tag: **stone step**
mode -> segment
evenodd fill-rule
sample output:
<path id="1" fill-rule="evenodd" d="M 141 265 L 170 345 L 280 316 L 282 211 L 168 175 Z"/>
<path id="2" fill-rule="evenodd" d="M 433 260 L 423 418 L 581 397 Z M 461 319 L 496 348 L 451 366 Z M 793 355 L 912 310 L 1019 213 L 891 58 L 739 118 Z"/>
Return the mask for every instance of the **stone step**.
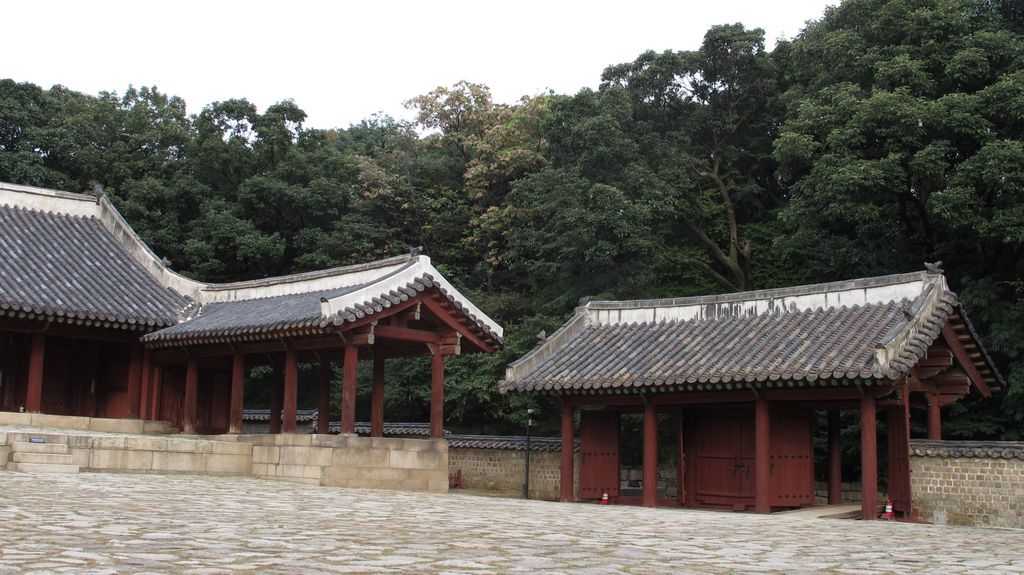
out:
<path id="1" fill-rule="evenodd" d="M 73 457 L 69 454 L 26 452 L 25 452 L 13 452 L 11 456 L 11 461 L 18 463 L 58 464 L 65 465 L 69 465 L 73 464 Z"/>
<path id="2" fill-rule="evenodd" d="M 68 445 L 65 443 L 35 443 L 24 441 L 16 441 L 11 444 L 11 449 L 12 453 L 37 453 L 60 454 L 64 454 L 68 453 Z"/>
<path id="3" fill-rule="evenodd" d="M 33 439 L 37 440 L 41 439 L 50 444 L 68 444 L 68 436 L 64 434 L 45 433 L 33 432 L 25 432 L 17 431 L 8 433 L 8 439 L 12 442 L 23 442 L 28 443 Z"/>
<path id="4" fill-rule="evenodd" d="M 38 463 L 26 463 L 12 462 L 7 465 L 8 471 L 32 473 L 79 473 L 79 465 Z"/>

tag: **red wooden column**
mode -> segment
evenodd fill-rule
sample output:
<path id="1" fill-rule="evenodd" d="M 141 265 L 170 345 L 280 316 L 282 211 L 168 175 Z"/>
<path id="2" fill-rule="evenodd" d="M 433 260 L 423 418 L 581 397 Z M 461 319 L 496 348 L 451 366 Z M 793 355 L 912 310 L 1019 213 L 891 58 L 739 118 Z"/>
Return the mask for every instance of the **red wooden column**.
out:
<path id="1" fill-rule="evenodd" d="M 909 427 L 908 414 L 903 406 L 886 408 L 887 422 L 888 491 L 888 497 L 893 503 L 893 510 L 907 517 L 911 511 L 911 491 L 909 461 Z"/>
<path id="2" fill-rule="evenodd" d="M 876 519 L 877 511 L 877 493 L 878 485 L 877 462 L 876 406 L 874 397 L 862 397 L 860 406 L 861 422 L 862 513 L 862 519 L 867 520 Z"/>
<path id="3" fill-rule="evenodd" d="M 828 414 L 828 504 L 837 505 L 842 503 L 841 480 L 841 411 L 832 409 Z"/>
<path id="4" fill-rule="evenodd" d="M 187 361 L 183 411 L 183 433 L 196 433 L 197 402 L 198 382 L 198 366 L 195 357 L 189 357 Z"/>
<path id="5" fill-rule="evenodd" d="M 282 412 L 283 390 L 283 383 L 278 377 L 280 373 L 274 364 L 271 380 L 271 401 L 269 419 L 269 433 L 273 434 L 277 434 L 281 433 Z"/>
<path id="6" fill-rule="evenodd" d="M 927 431 L 929 440 L 942 440 L 941 414 L 940 405 L 937 396 L 933 394 L 926 394 L 927 408 Z"/>
<path id="7" fill-rule="evenodd" d="M 384 428 L 384 373 L 385 361 L 383 356 L 379 354 L 374 356 L 372 389 L 371 404 L 371 437 L 382 437 Z"/>
<path id="8" fill-rule="evenodd" d="M 297 425 L 296 421 L 297 417 L 297 397 L 298 375 L 298 360 L 297 353 L 293 347 L 289 345 L 285 354 L 284 377 L 283 425 L 281 430 L 285 433 L 296 433 Z"/>
<path id="9" fill-rule="evenodd" d="M 139 405 L 141 393 L 142 373 L 142 345 L 137 343 L 131 345 L 128 374 L 126 418 L 135 419 L 139 417 Z"/>
<path id="10" fill-rule="evenodd" d="M 150 396 L 152 393 L 152 366 L 150 352 L 148 348 L 144 348 L 142 357 L 141 378 L 139 404 L 139 418 L 146 420 L 154 419 L 150 411 Z"/>
<path id="11" fill-rule="evenodd" d="M 319 367 L 319 387 L 317 425 L 317 434 L 329 434 L 331 380 L 333 375 L 331 360 L 327 352 L 321 352 Z"/>
<path id="12" fill-rule="evenodd" d="M 767 399 L 763 395 L 758 397 L 755 404 L 755 513 L 770 513 L 771 509 L 770 494 L 770 476 L 771 472 L 770 453 L 770 408 Z"/>
<path id="13" fill-rule="evenodd" d="M 686 465 L 685 430 L 686 422 L 684 413 L 680 412 L 677 421 L 678 427 L 677 431 L 678 437 L 677 479 L 677 501 L 681 507 L 686 506 L 686 483 L 685 479 L 686 475 Z"/>
<path id="14" fill-rule="evenodd" d="M 233 354 L 232 369 L 232 375 L 230 393 L 229 422 L 229 433 L 241 433 L 243 428 L 244 394 L 244 390 L 246 366 L 245 354 L 237 351 Z"/>
<path id="15" fill-rule="evenodd" d="M 28 412 L 36 413 L 41 411 L 44 360 L 45 352 L 45 335 L 41 333 L 33 333 L 31 336 L 31 341 L 25 409 Z"/>
<path id="16" fill-rule="evenodd" d="M 161 414 L 162 382 L 162 376 L 163 372 L 162 367 L 158 365 L 154 365 L 152 369 L 152 387 L 153 389 L 150 408 L 151 419 L 156 420 L 160 420 Z"/>
<path id="17" fill-rule="evenodd" d="M 565 502 L 574 501 L 574 408 L 566 401 L 562 406 L 561 429 L 561 456 L 559 500 Z"/>
<path id="18" fill-rule="evenodd" d="M 432 438 L 438 438 L 443 437 L 444 415 L 444 358 L 439 349 L 435 349 L 432 357 L 431 386 L 430 429 L 430 434 Z"/>
<path id="19" fill-rule="evenodd" d="M 657 414 L 655 405 L 649 402 L 644 407 L 643 465 L 642 504 L 646 507 L 655 507 L 657 502 L 658 467 L 657 462 Z"/>
<path id="20" fill-rule="evenodd" d="M 352 344 L 347 344 L 344 349 L 341 415 L 341 434 L 355 434 L 355 425 L 357 377 L 358 348 Z"/>

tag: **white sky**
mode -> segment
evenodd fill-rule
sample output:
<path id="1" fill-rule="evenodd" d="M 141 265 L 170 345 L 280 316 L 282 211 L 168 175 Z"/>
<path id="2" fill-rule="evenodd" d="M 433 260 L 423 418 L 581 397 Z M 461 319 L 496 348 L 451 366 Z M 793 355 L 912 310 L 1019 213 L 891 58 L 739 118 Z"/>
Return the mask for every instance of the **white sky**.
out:
<path id="1" fill-rule="evenodd" d="M 778 37 L 792 37 L 837 0 L 718 0 L 713 2 L 630 0 L 584 2 L 523 0 L 509 1 L 391 1 L 361 2 L 286 0 L 274 2 L 213 0 L 51 1 L 16 0 L 3 3 L 4 52 L 0 59 L 0 77 L 49 87 L 57 83 L 91 95 L 103 90 L 122 92 L 130 85 L 151 86 L 186 99 L 189 113 L 197 113 L 209 102 L 244 96 L 261 108 L 290 97 L 308 114 L 306 127 L 345 127 L 377 112 L 410 118 L 402 103 L 413 96 L 463 80 L 489 85 L 497 101 L 513 102 L 521 96 L 547 91 L 571 94 L 586 86 L 595 87 L 605 66 L 634 60 L 643 50 L 696 50 L 710 25 L 737 22 L 765 29 L 770 48 Z"/>

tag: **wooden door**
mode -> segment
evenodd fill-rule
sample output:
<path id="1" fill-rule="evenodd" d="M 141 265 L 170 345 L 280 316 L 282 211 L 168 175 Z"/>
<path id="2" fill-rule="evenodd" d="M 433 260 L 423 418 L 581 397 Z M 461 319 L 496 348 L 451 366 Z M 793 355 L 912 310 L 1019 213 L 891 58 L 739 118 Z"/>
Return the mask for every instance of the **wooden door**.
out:
<path id="1" fill-rule="evenodd" d="M 605 491 L 610 497 L 619 497 L 619 442 L 620 416 L 619 412 L 595 411 L 581 411 L 580 424 L 580 497 L 586 499 L 601 498 Z"/>
<path id="2" fill-rule="evenodd" d="M 810 410 L 772 405 L 771 410 L 770 435 L 770 506 L 795 507 L 814 504 L 812 412 Z"/>
<path id="3" fill-rule="evenodd" d="M 743 510 L 754 505 L 754 423 L 752 414 L 745 412 L 724 412 L 698 416 L 688 417 L 687 441 L 688 461 L 686 469 L 692 494 L 692 501 L 695 506 L 723 509 Z"/>
<path id="4" fill-rule="evenodd" d="M 911 515 L 912 503 L 909 462 L 909 423 L 905 405 L 895 406 L 887 409 L 888 427 L 888 494 L 893 503 L 893 510 L 905 516 Z"/>

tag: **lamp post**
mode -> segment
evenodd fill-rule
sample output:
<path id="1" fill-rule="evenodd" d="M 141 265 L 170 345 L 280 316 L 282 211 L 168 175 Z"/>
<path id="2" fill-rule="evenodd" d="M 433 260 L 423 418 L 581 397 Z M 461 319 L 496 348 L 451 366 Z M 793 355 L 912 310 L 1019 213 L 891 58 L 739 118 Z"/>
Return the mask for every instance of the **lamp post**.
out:
<path id="1" fill-rule="evenodd" d="M 523 499 L 529 499 L 529 493 L 530 463 L 531 436 L 532 416 L 535 411 L 531 408 L 527 408 L 527 414 L 528 416 L 526 430 L 525 456 L 524 463 L 525 474 L 523 490 Z"/>

